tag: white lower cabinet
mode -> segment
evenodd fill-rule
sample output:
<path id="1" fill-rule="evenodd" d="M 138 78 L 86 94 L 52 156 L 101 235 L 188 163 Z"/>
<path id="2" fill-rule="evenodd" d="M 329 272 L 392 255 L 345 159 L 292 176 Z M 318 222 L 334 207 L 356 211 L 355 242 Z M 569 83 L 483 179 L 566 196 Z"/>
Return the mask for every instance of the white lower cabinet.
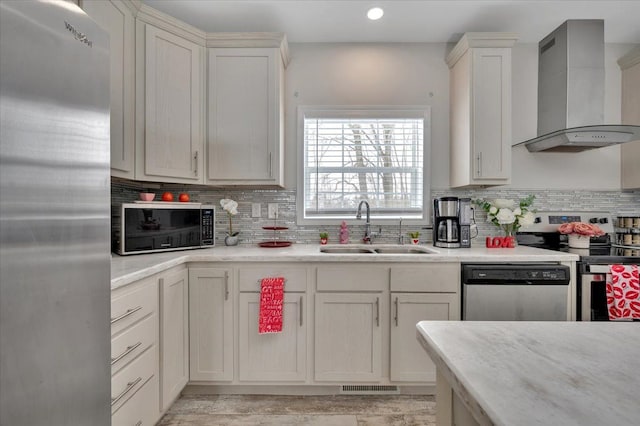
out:
<path id="1" fill-rule="evenodd" d="M 188 324 L 188 270 L 185 268 L 159 277 L 160 297 L 160 389 L 161 393 L 160 400 L 160 407 L 162 411 L 167 410 L 186 385 L 189 379 Z"/>
<path id="2" fill-rule="evenodd" d="M 141 424 L 148 425 L 154 424 L 160 417 L 158 378 L 159 374 L 158 355 L 158 292 L 157 277 L 154 276 L 112 291 L 111 300 L 111 409 L 113 426 Z"/>
<path id="3" fill-rule="evenodd" d="M 435 367 L 416 339 L 416 323 L 423 320 L 460 320 L 460 263 L 408 264 L 382 263 L 292 263 L 239 262 L 223 264 L 197 262 L 179 266 L 114 291 L 112 297 L 112 410 L 113 424 L 153 424 L 170 406 L 187 384 L 229 386 L 275 386 L 365 384 L 371 385 L 403 383 L 408 386 L 435 385 Z M 285 278 L 282 332 L 259 334 L 258 329 L 262 278 Z"/>
<path id="4" fill-rule="evenodd" d="M 454 293 L 391 293 L 392 313 L 392 322 L 390 332 L 390 380 L 408 382 L 436 382 L 436 368 L 416 338 L 416 325 L 419 321 L 428 320 L 445 320 L 456 319 L 460 309 L 459 295 Z"/>
<path id="5" fill-rule="evenodd" d="M 154 376 L 126 402 L 128 403 L 112 415 L 111 426 L 141 426 L 154 425 L 158 420 L 158 412 L 145 409 L 145 407 L 157 406 L 158 388 L 158 378 Z"/>
<path id="6" fill-rule="evenodd" d="M 190 381 L 232 381 L 234 372 L 234 297 L 232 277 L 233 270 L 229 268 L 199 267 L 191 267 L 189 271 L 189 299 L 190 317 L 189 321 L 190 331 L 189 343 L 190 351 Z"/>
<path id="7" fill-rule="evenodd" d="M 306 378 L 306 365 L 307 325 L 304 318 L 306 302 L 306 295 L 302 293 L 285 292 L 283 304 L 283 326 L 281 332 L 260 334 L 258 332 L 260 293 L 241 293 L 239 299 L 239 381 L 298 382 L 303 382 Z"/>
<path id="8" fill-rule="evenodd" d="M 238 356 L 239 362 L 238 369 L 240 382 L 298 383 L 307 380 L 307 333 L 306 296 L 308 279 L 308 268 L 290 263 L 282 264 L 274 263 L 265 265 L 238 265 L 239 289 Z M 259 334 L 258 330 L 261 283 L 262 278 L 277 278 L 284 277 L 283 323 L 282 332 Z"/>
<path id="9" fill-rule="evenodd" d="M 460 301 L 460 263 L 436 263 L 424 265 L 408 265 L 404 267 L 391 266 L 390 281 L 391 321 L 390 330 L 390 381 L 429 384 L 435 384 L 436 378 L 435 366 L 416 338 L 416 323 L 425 320 L 459 320 L 461 316 Z"/>
<path id="10" fill-rule="evenodd" d="M 382 380 L 382 329 L 387 305 L 382 293 L 316 293 L 315 300 L 315 381 L 360 382 L 376 382 Z"/>
<path id="11" fill-rule="evenodd" d="M 314 370 L 315 380 L 319 382 L 378 382 L 383 379 L 383 354 L 388 327 L 388 307 L 389 267 L 372 264 L 353 264 L 337 263 L 318 266 L 316 272 L 315 317 L 315 344 L 314 349 L 315 359 Z"/>

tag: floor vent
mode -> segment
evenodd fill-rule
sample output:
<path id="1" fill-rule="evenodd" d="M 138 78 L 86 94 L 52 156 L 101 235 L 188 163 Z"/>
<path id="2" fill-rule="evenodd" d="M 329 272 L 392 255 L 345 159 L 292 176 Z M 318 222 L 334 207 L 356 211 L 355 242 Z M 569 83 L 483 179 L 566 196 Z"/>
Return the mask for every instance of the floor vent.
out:
<path id="1" fill-rule="evenodd" d="M 340 392 L 342 394 L 356 394 L 361 395 L 384 394 L 399 394 L 400 392 L 398 386 L 390 385 L 342 385 Z"/>

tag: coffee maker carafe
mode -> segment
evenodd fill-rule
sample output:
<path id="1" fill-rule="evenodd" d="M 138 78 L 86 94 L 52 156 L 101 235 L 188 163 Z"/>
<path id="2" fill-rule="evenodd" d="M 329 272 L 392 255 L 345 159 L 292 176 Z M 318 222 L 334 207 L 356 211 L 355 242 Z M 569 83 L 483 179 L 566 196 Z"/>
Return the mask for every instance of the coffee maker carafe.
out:
<path id="1" fill-rule="evenodd" d="M 471 200 L 468 198 L 448 197 L 443 197 L 434 200 L 433 242 L 435 247 L 450 248 L 462 248 L 470 247 L 470 227 L 472 218 L 471 209 Z"/>

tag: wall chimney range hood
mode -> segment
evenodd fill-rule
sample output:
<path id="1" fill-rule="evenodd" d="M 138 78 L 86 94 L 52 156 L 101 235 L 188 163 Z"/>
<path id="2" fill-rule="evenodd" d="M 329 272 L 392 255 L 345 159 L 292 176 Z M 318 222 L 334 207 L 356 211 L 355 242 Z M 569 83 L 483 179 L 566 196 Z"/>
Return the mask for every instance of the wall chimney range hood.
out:
<path id="1" fill-rule="evenodd" d="M 604 57 L 604 20 L 567 20 L 539 43 L 538 96 L 538 137 L 520 143 L 514 146 L 525 145 L 530 152 L 576 152 L 623 143 L 640 139 L 640 125 L 604 125 L 604 88 L 605 80 Z"/>

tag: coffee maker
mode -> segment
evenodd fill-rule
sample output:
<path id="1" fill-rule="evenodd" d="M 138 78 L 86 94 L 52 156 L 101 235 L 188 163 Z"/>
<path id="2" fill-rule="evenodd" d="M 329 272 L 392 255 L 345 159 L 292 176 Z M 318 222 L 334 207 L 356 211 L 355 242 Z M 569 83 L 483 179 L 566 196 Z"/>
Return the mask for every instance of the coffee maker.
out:
<path id="1" fill-rule="evenodd" d="M 472 218 L 471 198 L 446 197 L 434 199 L 433 219 L 433 238 L 434 246 L 445 248 L 469 248 L 471 237 L 470 233 Z"/>

